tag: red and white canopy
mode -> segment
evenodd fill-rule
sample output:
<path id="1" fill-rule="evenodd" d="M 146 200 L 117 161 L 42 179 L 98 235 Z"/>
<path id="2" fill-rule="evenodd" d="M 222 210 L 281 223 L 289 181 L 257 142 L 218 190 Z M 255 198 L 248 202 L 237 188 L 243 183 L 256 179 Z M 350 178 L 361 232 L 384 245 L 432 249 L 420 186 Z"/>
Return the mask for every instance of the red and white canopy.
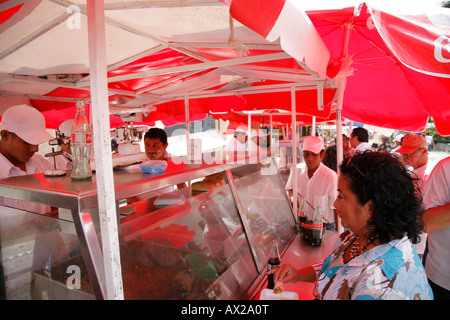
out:
<path id="1" fill-rule="evenodd" d="M 324 120 L 332 118 L 337 75 L 348 76 L 344 97 L 342 114 L 345 118 L 377 126 L 412 131 L 423 131 L 429 116 L 433 117 L 438 131 L 445 136 L 450 134 L 447 110 L 449 103 L 449 9 L 416 15 L 403 16 L 365 7 L 303 12 L 301 2 L 288 0 L 257 1 L 253 0 L 202 0 L 157 2 L 147 1 L 120 2 L 106 0 L 105 4 L 107 43 L 108 85 L 111 105 L 126 108 L 154 105 L 158 110 L 143 118 L 148 125 L 159 119 L 168 125 L 184 122 L 185 98 L 189 101 L 190 120 L 202 119 L 210 114 L 217 118 L 239 121 L 236 112 L 259 109 L 291 110 L 289 89 L 296 88 L 297 112 L 312 115 Z M 64 2 L 39 0 L 21 1 L 11 0 L 0 2 L 0 95 L 1 111 L 13 104 L 26 101 L 45 113 L 49 127 L 56 127 L 64 120 L 74 116 L 74 100 L 90 98 L 86 16 L 85 1 Z M 350 26 L 348 49 L 344 48 L 345 26 Z M 121 119 L 111 115 L 111 127 L 122 125 Z M 345 49 L 349 58 L 341 60 Z"/>
<path id="2" fill-rule="evenodd" d="M 406 15 L 392 14 L 362 5 L 360 8 L 349 8 L 338 10 L 307 12 L 310 18 L 332 54 L 332 63 L 348 76 L 344 97 L 342 115 L 349 119 L 381 127 L 419 132 L 425 129 L 429 116 L 433 117 L 438 132 L 444 135 L 450 135 L 450 120 L 448 111 L 450 107 L 450 48 L 449 44 L 450 32 L 450 9 L 442 8 L 418 15 Z M 348 48 L 344 48 L 344 39 L 348 29 Z M 348 59 L 342 60 L 344 52 L 348 55 Z"/>

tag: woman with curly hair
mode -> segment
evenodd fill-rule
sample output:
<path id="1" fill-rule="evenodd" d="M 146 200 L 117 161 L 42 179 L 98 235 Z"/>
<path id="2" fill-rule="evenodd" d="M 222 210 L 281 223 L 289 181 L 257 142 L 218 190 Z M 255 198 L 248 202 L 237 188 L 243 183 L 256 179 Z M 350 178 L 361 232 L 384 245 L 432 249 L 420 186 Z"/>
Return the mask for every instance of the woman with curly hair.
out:
<path id="1" fill-rule="evenodd" d="M 419 235 L 423 228 L 422 216 L 423 212 L 421 196 L 414 179 L 400 161 L 390 153 L 366 151 L 344 160 L 340 167 L 340 174 L 338 182 L 338 196 L 334 204 L 343 226 L 348 229 L 342 233 L 330 255 L 322 262 L 307 268 L 298 270 L 290 265 L 284 265 L 275 270 L 274 281 L 291 282 L 301 281 L 316 282 L 316 299 L 352 299 L 356 300 L 369 299 L 433 299 L 432 292 L 427 280 L 423 266 L 413 246 L 420 239 Z"/>

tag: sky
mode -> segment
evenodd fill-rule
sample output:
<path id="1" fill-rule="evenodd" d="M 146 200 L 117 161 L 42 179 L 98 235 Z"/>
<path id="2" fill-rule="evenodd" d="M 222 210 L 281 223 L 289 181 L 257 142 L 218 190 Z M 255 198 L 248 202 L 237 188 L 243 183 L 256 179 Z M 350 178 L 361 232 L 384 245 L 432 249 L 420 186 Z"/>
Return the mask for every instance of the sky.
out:
<path id="1" fill-rule="evenodd" d="M 311 10 L 332 9 L 349 7 L 356 6 L 363 2 L 378 9 L 390 9 L 388 11 L 396 11 L 400 13 L 406 13 L 418 11 L 423 13 L 423 9 L 429 8 L 440 7 L 443 0 L 369 0 L 365 1 L 359 0 L 317 0 L 315 1 L 304 1 L 304 10 Z"/>

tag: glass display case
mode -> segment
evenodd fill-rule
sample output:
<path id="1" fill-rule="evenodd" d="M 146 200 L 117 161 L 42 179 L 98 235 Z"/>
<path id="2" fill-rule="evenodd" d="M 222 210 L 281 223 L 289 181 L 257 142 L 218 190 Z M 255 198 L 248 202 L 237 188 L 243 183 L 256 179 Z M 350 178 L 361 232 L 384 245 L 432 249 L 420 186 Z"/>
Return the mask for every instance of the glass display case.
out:
<path id="1" fill-rule="evenodd" d="M 273 158 L 269 158 L 261 163 L 252 162 L 208 164 L 170 164 L 163 174 L 145 174 L 137 170 L 114 169 L 114 180 L 119 226 L 118 225 L 124 298 L 129 299 L 244 299 L 249 297 L 264 277 L 272 239 L 277 239 L 282 252 L 296 233 L 294 216 Z M 8 299 L 104 299 L 102 284 L 104 278 L 97 204 L 96 180 L 72 181 L 69 175 L 53 178 L 39 174 L 0 180 L 0 192 L 4 198 L 33 202 L 58 208 L 47 214 L 39 214 L 0 205 L 1 294 Z M 184 182 L 187 188 L 179 187 Z"/>

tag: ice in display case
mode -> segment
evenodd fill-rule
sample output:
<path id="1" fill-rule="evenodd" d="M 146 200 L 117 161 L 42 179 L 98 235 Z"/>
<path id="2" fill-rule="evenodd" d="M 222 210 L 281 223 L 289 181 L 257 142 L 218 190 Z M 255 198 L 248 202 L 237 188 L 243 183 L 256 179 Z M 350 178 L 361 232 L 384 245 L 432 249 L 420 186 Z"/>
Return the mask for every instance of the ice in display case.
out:
<path id="1" fill-rule="evenodd" d="M 232 163 L 169 166 L 164 174 L 146 174 L 115 169 L 114 176 L 118 212 L 128 212 L 120 217 L 118 226 L 124 295 L 124 299 L 244 299 L 249 297 L 264 277 L 271 240 L 277 238 L 282 252 L 295 234 L 295 220 L 274 161 L 269 157 L 265 163 L 238 164 Z M 102 257 L 100 248 L 101 238 L 98 227 L 98 211 L 96 207 L 95 174 L 92 181 L 74 182 L 68 177 L 48 178 L 43 175 L 35 175 L 29 178 L 17 177 L 0 181 L 0 192 L 5 197 L 33 201 L 58 207 L 60 212 L 70 214 L 50 215 L 35 214 L 21 210 L 0 206 L 0 232 L 4 294 L 7 299 L 102 299 Z M 222 182 L 216 184 L 209 190 L 196 194 L 190 188 L 174 190 L 145 200 L 145 194 L 184 182 L 195 181 L 219 173 L 223 176 Z M 143 196 L 144 200 L 121 206 L 128 199 L 137 195 Z"/>

